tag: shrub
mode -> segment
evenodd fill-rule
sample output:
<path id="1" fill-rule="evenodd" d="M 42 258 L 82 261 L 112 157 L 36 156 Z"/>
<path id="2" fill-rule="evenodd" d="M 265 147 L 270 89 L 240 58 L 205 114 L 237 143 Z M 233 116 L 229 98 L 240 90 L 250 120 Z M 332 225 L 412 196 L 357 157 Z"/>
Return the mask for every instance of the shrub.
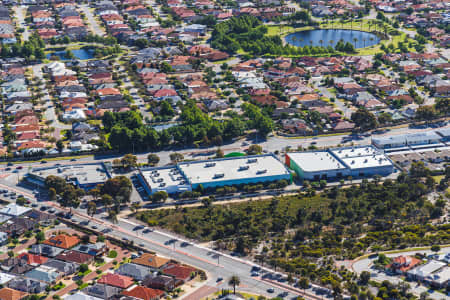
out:
<path id="1" fill-rule="evenodd" d="M 117 251 L 113 250 L 111 250 L 108 254 L 108 258 L 116 258 L 118 254 L 117 255 Z"/>

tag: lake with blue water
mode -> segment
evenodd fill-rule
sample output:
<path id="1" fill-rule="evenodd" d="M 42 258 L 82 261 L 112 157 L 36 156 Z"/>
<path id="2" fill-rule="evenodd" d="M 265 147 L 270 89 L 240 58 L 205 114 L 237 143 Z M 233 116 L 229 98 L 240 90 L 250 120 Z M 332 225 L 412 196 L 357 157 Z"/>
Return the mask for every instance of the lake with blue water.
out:
<path id="1" fill-rule="evenodd" d="M 76 49 L 71 51 L 73 54 L 75 59 L 82 60 L 86 60 L 94 58 L 94 49 Z M 66 51 L 58 51 L 47 54 L 47 58 L 50 59 L 51 56 L 57 56 L 62 60 L 70 60 L 65 57 L 65 55 Z"/>
<path id="2" fill-rule="evenodd" d="M 331 46 L 334 48 L 338 41 L 342 40 L 346 43 L 349 42 L 357 48 L 363 48 L 378 44 L 380 42 L 380 38 L 375 34 L 367 32 L 355 30 L 337 29 L 318 29 L 316 30 L 312 30 L 300 31 L 290 34 L 285 37 L 285 40 L 288 44 L 296 46 L 321 46 L 326 47 Z"/>

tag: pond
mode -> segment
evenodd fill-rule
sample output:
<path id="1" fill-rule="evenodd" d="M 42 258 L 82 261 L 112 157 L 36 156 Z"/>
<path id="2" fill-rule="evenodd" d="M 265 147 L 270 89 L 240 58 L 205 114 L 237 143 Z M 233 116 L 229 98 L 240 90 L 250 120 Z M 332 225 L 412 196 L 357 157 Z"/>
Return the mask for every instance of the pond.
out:
<path id="1" fill-rule="evenodd" d="M 73 54 L 75 59 L 81 60 L 85 60 L 94 58 L 94 49 L 76 49 L 71 51 Z M 65 55 L 66 51 L 57 51 L 47 54 L 47 59 L 50 59 L 51 56 L 57 56 L 62 60 L 70 60 L 65 57 Z"/>
<path id="2" fill-rule="evenodd" d="M 296 46 L 304 46 L 308 45 L 317 46 L 322 46 L 326 47 L 330 46 L 334 47 L 339 40 L 343 40 L 345 43 L 349 42 L 357 48 L 362 48 L 378 44 L 380 42 L 380 38 L 376 35 L 372 33 L 356 30 L 334 29 L 318 29 L 314 30 L 300 31 L 290 34 L 285 37 L 285 41 L 289 44 Z"/>

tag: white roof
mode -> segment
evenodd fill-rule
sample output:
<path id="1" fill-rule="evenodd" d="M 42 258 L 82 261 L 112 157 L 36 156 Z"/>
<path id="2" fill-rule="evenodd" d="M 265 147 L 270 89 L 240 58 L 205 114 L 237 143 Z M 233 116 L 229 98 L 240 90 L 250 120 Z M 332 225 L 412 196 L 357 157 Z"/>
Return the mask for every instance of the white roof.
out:
<path id="1" fill-rule="evenodd" d="M 446 263 L 434 260 L 430 260 L 427 264 L 419 266 L 407 272 L 408 273 L 412 275 L 414 275 L 422 277 L 426 277 L 428 276 L 432 273 L 447 265 Z"/>
<path id="2" fill-rule="evenodd" d="M 378 153 L 378 152 L 374 147 L 370 146 L 366 146 L 362 147 L 342 148 L 334 149 L 330 150 L 333 154 L 333 155 L 341 159 L 347 158 L 350 157 L 357 157 L 361 156 L 374 155 Z"/>
<path id="3" fill-rule="evenodd" d="M 336 170 L 345 169 L 346 167 L 328 152 L 324 151 L 318 151 L 316 152 L 307 152 L 289 153 L 288 155 L 303 171 L 308 172 L 314 172 L 330 170 Z"/>
<path id="4" fill-rule="evenodd" d="M 31 210 L 31 208 L 25 207 L 12 203 L 0 209 L 0 213 L 3 214 L 13 216 L 18 216 L 22 215 Z"/>
<path id="5" fill-rule="evenodd" d="M 63 299 L 68 300 L 101 300 L 103 299 L 87 295 L 83 293 L 79 292 L 76 293 L 72 295 L 68 295 L 63 298 Z"/>
<path id="6" fill-rule="evenodd" d="M 441 285 L 448 281 L 450 278 L 450 268 L 446 266 L 445 267 L 441 269 L 436 272 L 431 274 L 428 279 L 432 281 Z"/>
<path id="7" fill-rule="evenodd" d="M 3 285 L 5 284 L 16 277 L 16 276 L 9 274 L 1 272 L 0 273 L 0 284 Z"/>
<path id="8" fill-rule="evenodd" d="M 367 168 L 376 167 L 391 166 L 392 162 L 383 154 L 376 154 L 378 155 L 351 157 L 342 159 L 342 160 L 350 169 L 354 169 Z"/>
<path id="9" fill-rule="evenodd" d="M 246 179 L 282 175 L 289 175 L 290 173 L 282 163 L 272 155 L 262 155 L 258 156 L 250 156 L 234 158 L 219 159 L 215 160 L 184 163 L 178 165 L 179 169 L 183 172 L 191 184 L 196 184 L 208 182 L 218 182 L 230 180 Z"/>
<path id="10" fill-rule="evenodd" d="M 65 120 L 85 120 L 86 118 L 86 116 L 83 110 L 81 109 L 74 109 L 74 110 L 64 113 L 62 118 Z"/>
<path id="11" fill-rule="evenodd" d="M 147 170 L 142 170 L 141 173 L 143 177 L 149 186 L 153 191 L 164 190 L 170 189 L 170 187 L 177 187 L 185 185 L 188 186 L 189 184 L 181 173 L 180 173 L 176 167 L 170 167 L 166 168 L 154 168 Z"/>

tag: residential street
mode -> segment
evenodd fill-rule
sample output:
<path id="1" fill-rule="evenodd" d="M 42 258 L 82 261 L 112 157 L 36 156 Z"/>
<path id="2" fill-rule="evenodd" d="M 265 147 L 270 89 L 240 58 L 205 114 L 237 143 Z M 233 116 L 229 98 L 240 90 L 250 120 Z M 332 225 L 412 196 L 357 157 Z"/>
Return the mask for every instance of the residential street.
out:
<path id="1" fill-rule="evenodd" d="M 15 6 L 13 7 L 15 14 L 17 17 L 17 27 L 22 29 L 25 31 L 20 35 L 22 35 L 22 39 L 23 41 L 27 41 L 29 39 L 30 33 L 28 27 L 25 23 L 25 19 L 27 7 L 23 5 L 21 6 Z"/>
<path id="2" fill-rule="evenodd" d="M 105 35 L 105 31 L 103 27 L 98 22 L 87 4 L 80 4 L 81 11 L 84 13 L 88 21 L 88 25 L 92 33 L 96 35 L 103 36 Z"/>

